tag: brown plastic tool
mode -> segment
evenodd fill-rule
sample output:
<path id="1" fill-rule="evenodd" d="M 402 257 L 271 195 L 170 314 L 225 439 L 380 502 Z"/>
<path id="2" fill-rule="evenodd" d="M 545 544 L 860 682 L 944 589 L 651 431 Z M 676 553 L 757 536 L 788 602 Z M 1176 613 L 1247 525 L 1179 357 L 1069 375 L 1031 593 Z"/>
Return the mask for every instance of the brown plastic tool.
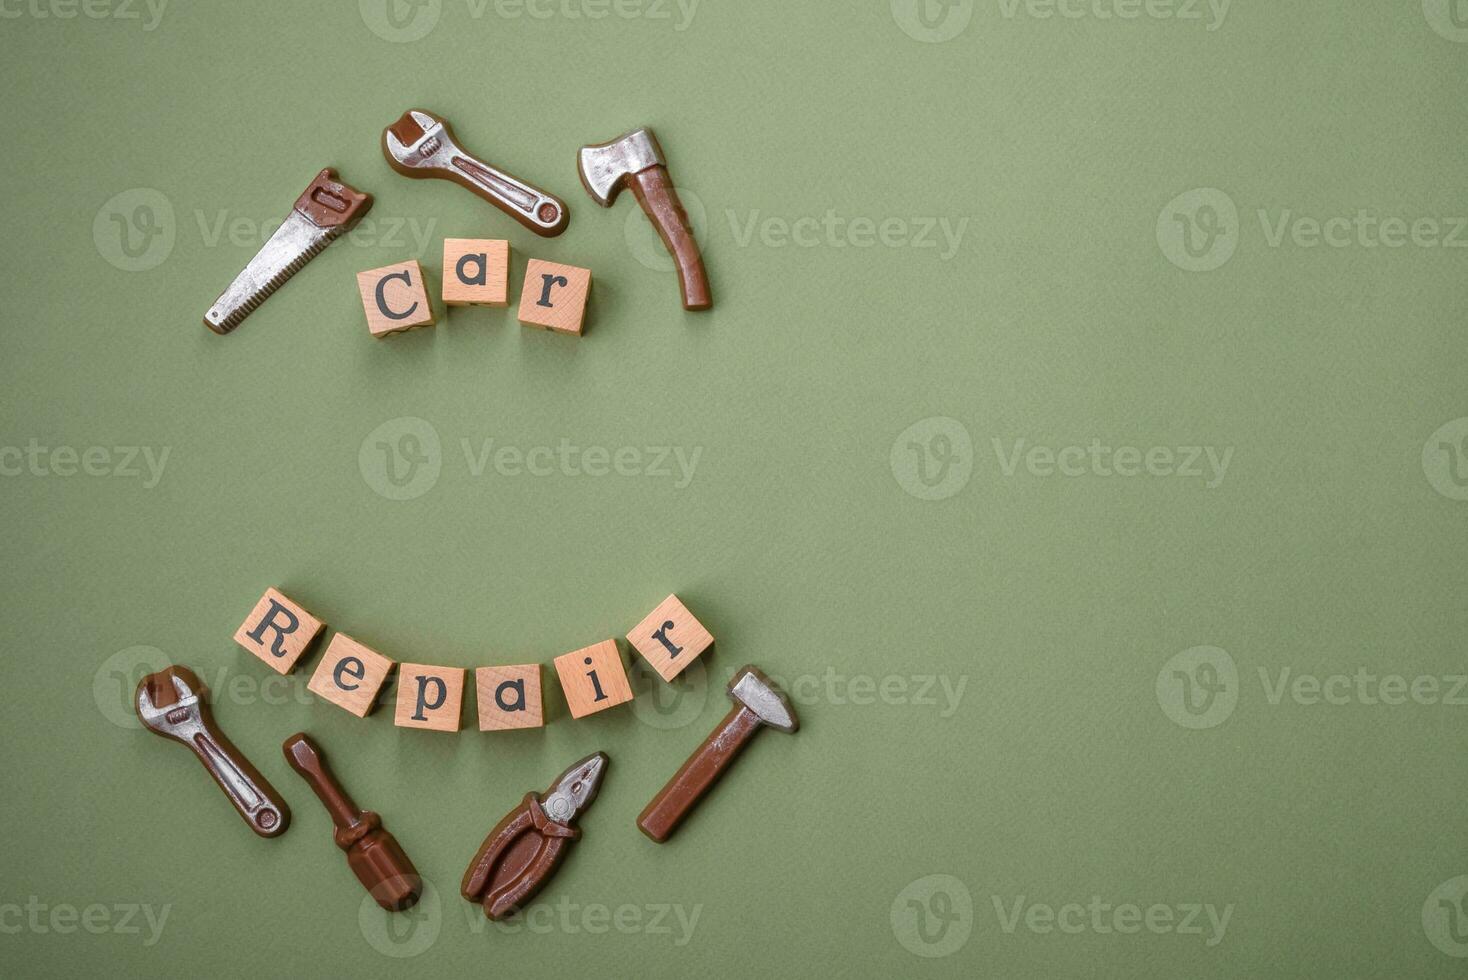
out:
<path id="1" fill-rule="evenodd" d="M 447 121 L 425 110 L 411 109 L 382 132 L 382 150 L 390 166 L 402 175 L 417 179 L 437 177 L 457 183 L 489 202 L 538 235 L 551 237 L 561 234 L 568 225 L 569 212 L 561 200 L 471 155 L 459 145 Z"/>
<path id="2" fill-rule="evenodd" d="M 143 725 L 153 732 L 183 743 L 192 750 L 252 830 L 261 837 L 274 837 L 284 832 L 289 825 L 290 811 L 276 790 L 221 732 L 214 721 L 207 700 L 207 688 L 189 668 L 175 665 L 143 677 L 135 692 L 135 706 Z"/>
<path id="3" fill-rule="evenodd" d="M 598 752 L 575 763 L 551 785 L 544 797 L 532 792 L 491 830 L 466 870 L 460 889 L 464 899 L 481 904 L 488 919 L 501 920 L 521 908 L 548 881 L 564 857 L 568 844 L 580 838 L 581 830 L 572 824 L 595 798 L 609 761 L 605 754 Z"/>
<path id="4" fill-rule="evenodd" d="M 372 207 L 372 195 L 359 192 L 338 180 L 334 169 L 322 169 L 299 197 L 284 221 L 204 316 L 204 325 L 221 335 L 231 332 L 275 291 L 332 242 L 350 230 Z"/>
<path id="5" fill-rule="evenodd" d="M 699 800 L 706 794 L 756 732 L 766 726 L 788 733 L 798 730 L 798 720 L 786 696 L 761 672 L 753 666 L 746 666 L 736 673 L 728 685 L 728 693 L 736 706 L 639 815 L 637 825 L 644 834 L 658 843 L 666 841 Z"/>
<path id="6" fill-rule="evenodd" d="M 673 258 L 677 268 L 684 309 L 692 311 L 709 309 L 712 304 L 710 289 L 699 248 L 686 214 L 669 175 L 661 147 L 651 129 L 644 128 L 630 132 L 607 143 L 582 147 L 578 155 L 578 169 L 585 189 L 599 205 L 610 208 L 623 187 L 630 184 L 637 199 Z"/>
<path id="7" fill-rule="evenodd" d="M 346 854 L 349 865 L 359 880 L 381 907 L 390 911 L 403 911 L 415 905 L 422 893 L 422 880 L 415 867 L 391 833 L 382 828 L 378 813 L 360 810 L 334 777 L 320 748 L 306 733 L 297 733 L 286 739 L 282 747 L 287 761 L 307 782 L 326 808 L 335 826 L 334 841 Z"/>

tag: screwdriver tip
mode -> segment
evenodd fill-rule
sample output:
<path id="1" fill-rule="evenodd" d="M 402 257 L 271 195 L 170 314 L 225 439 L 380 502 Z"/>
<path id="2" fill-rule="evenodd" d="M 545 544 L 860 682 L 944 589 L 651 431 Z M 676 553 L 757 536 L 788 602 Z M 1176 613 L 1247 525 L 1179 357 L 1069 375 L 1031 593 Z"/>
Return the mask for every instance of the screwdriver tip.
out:
<path id="1" fill-rule="evenodd" d="M 319 769 L 322 763 L 322 752 L 314 742 L 305 732 L 299 732 L 285 739 L 282 745 L 283 752 L 289 764 L 299 772 L 313 771 Z"/>

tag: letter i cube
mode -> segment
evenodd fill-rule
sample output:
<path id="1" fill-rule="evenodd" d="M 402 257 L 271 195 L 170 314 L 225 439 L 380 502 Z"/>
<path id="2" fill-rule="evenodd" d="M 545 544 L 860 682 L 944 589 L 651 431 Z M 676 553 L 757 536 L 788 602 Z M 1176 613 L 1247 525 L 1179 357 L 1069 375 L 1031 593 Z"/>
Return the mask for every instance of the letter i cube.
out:
<path id="1" fill-rule="evenodd" d="M 568 706 L 573 717 L 578 719 L 628 701 L 634 697 L 615 640 L 609 639 L 589 647 L 555 658 L 554 663 Z"/>

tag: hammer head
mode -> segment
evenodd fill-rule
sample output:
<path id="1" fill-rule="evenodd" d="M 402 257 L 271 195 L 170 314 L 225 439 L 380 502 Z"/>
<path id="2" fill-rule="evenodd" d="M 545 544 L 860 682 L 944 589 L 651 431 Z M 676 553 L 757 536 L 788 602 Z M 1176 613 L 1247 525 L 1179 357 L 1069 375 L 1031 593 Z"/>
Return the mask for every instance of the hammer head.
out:
<path id="1" fill-rule="evenodd" d="M 658 165 L 667 166 L 659 144 L 651 129 L 642 128 L 623 135 L 607 143 L 582 147 L 578 154 L 578 167 L 583 184 L 590 196 L 603 207 L 610 207 L 629 177 Z"/>
<path id="2" fill-rule="evenodd" d="M 728 684 L 728 693 L 732 700 L 753 712 L 764 725 L 789 733 L 798 729 L 798 719 L 785 694 L 776 687 L 770 679 L 750 664 L 737 672 Z"/>

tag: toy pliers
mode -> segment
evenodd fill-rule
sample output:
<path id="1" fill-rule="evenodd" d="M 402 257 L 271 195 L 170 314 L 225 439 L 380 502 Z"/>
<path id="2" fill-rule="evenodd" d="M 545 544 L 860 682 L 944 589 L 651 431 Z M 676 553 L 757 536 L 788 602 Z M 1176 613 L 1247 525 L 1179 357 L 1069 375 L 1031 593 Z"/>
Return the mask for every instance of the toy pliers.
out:
<path id="1" fill-rule="evenodd" d="M 515 913 L 548 881 L 564 857 L 567 845 L 581 837 L 581 830 L 572 823 L 594 801 L 609 760 L 606 754 L 599 752 L 580 760 L 560 775 L 543 797 L 532 791 L 491 830 L 468 867 L 461 883 L 461 893 L 466 900 L 482 904 L 486 917 L 497 921 Z"/>

